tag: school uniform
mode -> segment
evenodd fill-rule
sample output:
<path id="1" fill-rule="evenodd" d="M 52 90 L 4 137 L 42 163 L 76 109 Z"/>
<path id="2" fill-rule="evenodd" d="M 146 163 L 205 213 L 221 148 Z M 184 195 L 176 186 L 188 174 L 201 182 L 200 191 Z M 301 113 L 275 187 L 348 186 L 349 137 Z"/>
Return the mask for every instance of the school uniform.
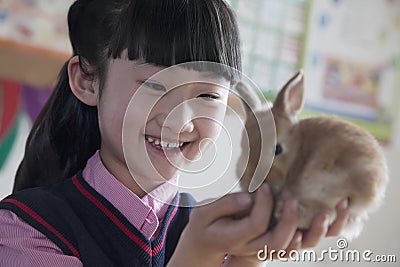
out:
<path id="1" fill-rule="evenodd" d="M 196 203 L 190 195 L 177 193 L 177 187 L 173 185 L 176 180 L 161 185 L 141 199 L 132 192 L 110 174 L 102 163 L 98 151 L 90 158 L 84 170 L 72 178 L 53 186 L 30 189 L 19 192 L 4 199 L 0 204 L 0 266 L 108 266 L 164 266 L 168 261 L 173 253 L 181 233 L 188 221 L 191 206 Z M 159 197 L 165 201 L 158 201 Z"/>

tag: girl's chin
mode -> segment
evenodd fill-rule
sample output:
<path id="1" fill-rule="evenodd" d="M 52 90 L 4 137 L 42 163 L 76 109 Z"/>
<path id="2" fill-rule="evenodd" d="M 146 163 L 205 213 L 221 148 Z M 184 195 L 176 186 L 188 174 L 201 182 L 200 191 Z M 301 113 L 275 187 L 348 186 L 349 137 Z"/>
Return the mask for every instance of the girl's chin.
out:
<path id="1" fill-rule="evenodd" d="M 155 170 L 156 174 L 156 176 L 164 180 L 170 180 L 175 177 L 179 174 L 179 170 L 169 164 L 161 164 L 157 166 L 156 166 Z"/>
<path id="2" fill-rule="evenodd" d="M 147 193 L 153 190 L 160 185 L 168 181 L 174 180 L 178 175 L 180 173 L 176 170 L 171 170 L 153 169 L 151 174 L 147 171 L 146 170 L 146 175 L 143 176 L 138 173 L 132 173 L 132 177 L 133 176 L 135 181 L 140 187 L 141 188 L 147 192 Z"/>

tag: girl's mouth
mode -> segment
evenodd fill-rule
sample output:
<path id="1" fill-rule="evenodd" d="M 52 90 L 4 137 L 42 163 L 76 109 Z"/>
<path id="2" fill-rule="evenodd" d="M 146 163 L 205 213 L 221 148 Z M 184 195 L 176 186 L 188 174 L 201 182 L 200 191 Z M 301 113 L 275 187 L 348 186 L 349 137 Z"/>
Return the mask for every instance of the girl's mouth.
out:
<path id="1" fill-rule="evenodd" d="M 161 141 L 161 139 L 156 137 L 152 136 L 145 135 L 145 140 L 153 147 L 161 151 L 163 151 L 167 153 L 170 152 L 175 152 L 182 151 L 184 148 L 188 143 L 189 142 L 179 142 L 173 143 L 175 142 L 169 142 Z"/>

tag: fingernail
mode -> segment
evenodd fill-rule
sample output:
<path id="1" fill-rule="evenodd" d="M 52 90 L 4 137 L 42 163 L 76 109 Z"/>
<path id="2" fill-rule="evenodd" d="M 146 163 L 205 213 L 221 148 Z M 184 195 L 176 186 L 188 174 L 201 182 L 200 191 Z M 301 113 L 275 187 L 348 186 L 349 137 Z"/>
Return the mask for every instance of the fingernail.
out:
<path id="1" fill-rule="evenodd" d="M 297 212 L 298 208 L 298 200 L 296 199 L 291 199 L 289 203 L 289 207 L 291 211 L 296 212 Z"/>
<path id="2" fill-rule="evenodd" d="M 343 209 L 347 209 L 348 205 L 348 201 L 349 202 L 347 198 L 345 200 L 341 202 L 340 207 L 340 209 L 345 210 Z"/>
<path id="3" fill-rule="evenodd" d="M 323 223 L 322 223 L 324 228 L 328 228 L 329 224 L 329 216 L 326 214 L 324 214 L 324 218 Z"/>
<path id="4" fill-rule="evenodd" d="M 301 233 L 296 237 L 295 241 L 296 243 L 300 243 L 302 240 L 302 233 Z"/>
<path id="5" fill-rule="evenodd" d="M 244 193 L 238 195 L 237 200 L 238 204 L 242 206 L 247 206 L 252 202 L 252 198 L 251 198 L 250 194 Z"/>

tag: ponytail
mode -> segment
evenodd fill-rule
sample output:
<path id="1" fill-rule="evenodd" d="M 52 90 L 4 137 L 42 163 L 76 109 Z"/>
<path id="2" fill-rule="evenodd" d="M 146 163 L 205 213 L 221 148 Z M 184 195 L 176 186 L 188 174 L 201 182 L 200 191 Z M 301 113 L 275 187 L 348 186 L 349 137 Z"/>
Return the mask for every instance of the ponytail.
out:
<path id="1" fill-rule="evenodd" d="M 27 140 L 24 157 L 17 171 L 14 184 L 13 192 L 27 188 L 54 184 L 72 176 L 84 167 L 87 161 L 100 147 L 101 142 L 97 111 L 97 107 L 88 106 L 75 97 L 70 88 L 68 73 L 68 62 L 66 62 L 60 71 L 56 85 L 51 95 L 34 123 Z M 68 13 L 68 21 L 69 35 L 74 56 L 79 56 L 80 69 L 84 75 L 90 79 L 98 79 L 101 87 L 105 79 L 104 75 L 106 67 L 107 59 L 104 55 L 108 42 L 106 36 L 110 36 L 107 32 L 112 32 L 112 28 L 108 26 L 106 18 L 112 18 L 114 6 L 118 1 L 100 0 L 77 0 L 71 6 Z"/>
<path id="2" fill-rule="evenodd" d="M 25 150 L 25 154 L 16 174 L 13 192 L 32 187 L 48 185 L 56 183 L 65 179 L 73 175 L 85 166 L 87 159 L 94 154 L 96 150 L 100 148 L 100 137 L 97 114 L 97 108 L 86 105 L 77 99 L 73 94 L 69 86 L 68 69 L 68 62 L 66 62 L 60 72 L 57 85 L 35 122 L 28 137 Z"/>

